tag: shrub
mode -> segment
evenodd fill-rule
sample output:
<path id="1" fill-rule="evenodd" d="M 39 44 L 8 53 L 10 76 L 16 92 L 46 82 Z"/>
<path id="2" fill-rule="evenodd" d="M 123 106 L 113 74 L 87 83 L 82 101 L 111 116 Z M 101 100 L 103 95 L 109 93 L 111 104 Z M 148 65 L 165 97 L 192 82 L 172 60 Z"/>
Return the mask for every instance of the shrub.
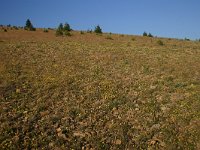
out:
<path id="1" fill-rule="evenodd" d="M 148 37 L 152 37 L 154 36 L 150 33 L 149 32 Z"/>
<path id="2" fill-rule="evenodd" d="M 148 36 L 146 32 L 145 33 L 144 31 L 143 36 Z"/>
<path id="3" fill-rule="evenodd" d="M 80 31 L 80 34 L 84 34 L 84 32 L 82 31 Z"/>
<path id="4" fill-rule="evenodd" d="M 157 44 L 163 46 L 164 44 L 160 39 L 159 41 L 158 39 Z"/>
<path id="5" fill-rule="evenodd" d="M 66 30 L 65 32 L 64 30 L 64 35 L 67 36 L 72 36 L 70 32 Z"/>
<path id="6" fill-rule="evenodd" d="M 98 24 L 95 28 L 94 32 L 98 34 L 102 34 L 102 30 Z"/>
<path id="7" fill-rule="evenodd" d="M 33 26 L 30 20 L 28 19 L 27 18 L 26 24 L 24 28 L 25 30 L 34 31 L 36 30 Z"/>
<path id="8" fill-rule="evenodd" d="M 133 38 L 131 38 L 132 41 L 136 41 L 135 40 L 134 36 Z"/>
<path id="9" fill-rule="evenodd" d="M 18 30 L 18 27 L 17 26 L 13 26 L 14 29 L 17 30 Z"/>
<path id="10" fill-rule="evenodd" d="M 48 33 L 48 29 L 44 29 L 43 32 Z"/>
<path id="11" fill-rule="evenodd" d="M 63 34 L 63 32 L 62 31 L 57 29 L 56 32 L 56 36 L 62 36 Z"/>
<path id="12" fill-rule="evenodd" d="M 92 33 L 93 32 L 92 29 L 90 31 L 88 28 L 87 33 Z"/>
<path id="13" fill-rule="evenodd" d="M 113 39 L 111 36 L 107 36 L 106 39 L 110 40 L 114 40 Z"/>
<path id="14" fill-rule="evenodd" d="M 4 29 L 4 32 L 7 32 L 7 29 Z"/>
<path id="15" fill-rule="evenodd" d="M 186 38 L 185 37 L 185 41 L 190 41 L 190 39 Z"/>

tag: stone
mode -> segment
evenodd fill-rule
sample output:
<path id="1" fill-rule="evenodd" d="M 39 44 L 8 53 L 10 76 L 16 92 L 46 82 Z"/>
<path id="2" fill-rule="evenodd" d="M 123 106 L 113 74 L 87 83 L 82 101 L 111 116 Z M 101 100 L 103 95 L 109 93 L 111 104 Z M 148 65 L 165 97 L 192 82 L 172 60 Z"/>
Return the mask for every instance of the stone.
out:
<path id="1" fill-rule="evenodd" d="M 121 145 L 121 143 L 122 143 L 120 139 L 117 139 L 115 142 L 116 145 Z"/>

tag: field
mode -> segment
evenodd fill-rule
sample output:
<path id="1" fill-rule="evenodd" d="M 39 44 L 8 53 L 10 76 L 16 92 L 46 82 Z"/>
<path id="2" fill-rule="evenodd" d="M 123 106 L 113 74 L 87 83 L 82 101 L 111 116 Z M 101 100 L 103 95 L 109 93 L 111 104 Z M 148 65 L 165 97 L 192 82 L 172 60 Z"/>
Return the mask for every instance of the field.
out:
<path id="1" fill-rule="evenodd" d="M 108 34 L 97 35 L 94 33 L 86 33 L 82 34 L 77 31 L 73 31 L 71 37 L 56 37 L 54 29 L 45 34 L 42 29 L 34 32 L 21 30 L 9 30 L 5 33 L 1 28 L 0 35 L 0 136 L 0 149 L 75 149 L 79 150 L 134 149 L 200 149 L 200 42 L 161 38 L 154 38 L 128 35 Z M 157 43 L 160 39 L 165 45 Z"/>

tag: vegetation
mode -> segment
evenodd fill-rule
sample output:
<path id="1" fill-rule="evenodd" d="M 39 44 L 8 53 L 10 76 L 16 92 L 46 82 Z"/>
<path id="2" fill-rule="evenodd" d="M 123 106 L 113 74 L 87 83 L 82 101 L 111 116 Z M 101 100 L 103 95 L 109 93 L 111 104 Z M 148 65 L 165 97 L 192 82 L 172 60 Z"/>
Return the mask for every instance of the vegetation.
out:
<path id="1" fill-rule="evenodd" d="M 43 32 L 48 33 L 48 29 L 44 29 Z"/>
<path id="2" fill-rule="evenodd" d="M 80 34 L 84 34 L 84 31 L 80 31 Z"/>
<path id="3" fill-rule="evenodd" d="M 34 31 L 36 30 L 33 26 L 30 20 L 28 19 L 27 18 L 26 24 L 24 28 L 25 30 Z"/>
<path id="4" fill-rule="evenodd" d="M 152 37 L 154 36 L 150 33 L 149 32 L 148 37 Z"/>
<path id="5" fill-rule="evenodd" d="M 67 22 L 64 26 L 62 25 L 64 24 L 60 23 L 56 31 L 56 36 L 60 36 L 65 35 L 65 36 L 69 36 L 73 35 L 69 32 L 73 30 L 71 29 L 69 24 Z"/>
<path id="6" fill-rule="evenodd" d="M 110 36 L 112 35 L 108 35 L 107 34 L 106 39 L 111 40 L 112 40 L 114 39 Z"/>
<path id="7" fill-rule="evenodd" d="M 91 28 L 91 30 L 89 29 L 88 28 L 87 33 L 92 33 L 93 32 Z"/>
<path id="8" fill-rule="evenodd" d="M 67 23 L 66 22 L 63 28 L 64 31 L 71 31 L 72 30 L 69 24 Z"/>
<path id="9" fill-rule="evenodd" d="M 149 35 L 145 32 L 144 31 L 143 36 L 147 36 Z"/>
<path id="10" fill-rule="evenodd" d="M 190 41 L 190 39 L 186 38 L 185 37 L 185 41 Z"/>
<path id="11" fill-rule="evenodd" d="M 139 149 L 177 150 L 175 149 L 199 150 L 200 132 L 200 82 L 199 78 L 200 72 L 200 43 L 198 42 L 160 38 L 164 45 L 160 46 L 157 42 L 158 38 L 148 38 L 140 36 L 134 36 L 114 34 L 111 35 L 113 40 L 107 40 L 105 37 L 110 34 L 102 34 L 102 36 L 97 36 L 94 34 L 86 34 L 82 36 L 79 31 L 70 31 L 73 36 L 69 38 L 57 38 L 53 31 L 46 34 L 39 29 L 33 33 L 22 30 L 12 30 L 6 33 L 0 32 L 0 107 L 0 147 L 2 150 L 7 149 L 45 149 L 104 150 L 109 149 L 114 150 Z M 131 38 L 135 38 L 135 42 L 131 42 Z"/>
<path id="12" fill-rule="evenodd" d="M 97 25 L 94 30 L 94 32 L 98 34 L 102 34 L 102 30 L 99 25 Z"/>
<path id="13" fill-rule="evenodd" d="M 164 46 L 162 45 L 164 45 L 163 41 L 159 40 L 157 41 L 158 45 Z"/>

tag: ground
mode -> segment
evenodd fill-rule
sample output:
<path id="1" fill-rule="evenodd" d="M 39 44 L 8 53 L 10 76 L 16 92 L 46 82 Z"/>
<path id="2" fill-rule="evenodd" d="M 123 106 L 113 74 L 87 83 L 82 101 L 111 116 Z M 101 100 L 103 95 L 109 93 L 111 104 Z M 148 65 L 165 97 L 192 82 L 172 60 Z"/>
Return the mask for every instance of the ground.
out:
<path id="1" fill-rule="evenodd" d="M 42 29 L 35 31 L 29 31 L 9 29 L 5 32 L 1 28 L 0 35 L 0 135 L 0 145 L 1 149 L 79 149 L 87 150 L 106 149 L 150 149 L 200 149 L 200 42 L 161 38 L 154 38 L 128 35 L 108 34 L 98 35 L 94 33 L 86 33 L 73 31 L 71 37 L 56 37 L 54 29 L 45 34 Z M 164 45 L 157 43 L 160 39 Z"/>

